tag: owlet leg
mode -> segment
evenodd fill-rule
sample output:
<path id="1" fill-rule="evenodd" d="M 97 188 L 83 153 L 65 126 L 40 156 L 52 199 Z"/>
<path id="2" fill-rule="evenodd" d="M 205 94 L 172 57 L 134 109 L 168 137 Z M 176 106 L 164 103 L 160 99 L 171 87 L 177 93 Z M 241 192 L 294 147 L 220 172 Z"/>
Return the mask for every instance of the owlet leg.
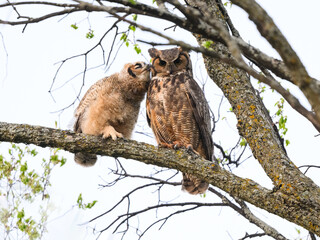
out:
<path id="1" fill-rule="evenodd" d="M 108 125 L 110 126 L 105 127 L 102 132 L 102 137 L 105 138 L 111 137 L 114 140 L 116 140 L 118 136 L 118 138 L 123 138 L 123 135 L 115 130 L 112 126 Z"/>

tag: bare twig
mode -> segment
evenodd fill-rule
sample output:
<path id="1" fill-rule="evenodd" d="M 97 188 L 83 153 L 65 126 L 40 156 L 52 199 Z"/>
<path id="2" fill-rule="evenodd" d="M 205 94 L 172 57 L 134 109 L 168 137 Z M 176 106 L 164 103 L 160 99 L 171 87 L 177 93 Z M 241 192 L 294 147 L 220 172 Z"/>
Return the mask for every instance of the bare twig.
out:
<path id="1" fill-rule="evenodd" d="M 299 166 L 299 168 L 307 168 L 304 173 L 305 175 L 309 169 L 312 168 L 320 168 L 320 166 L 316 165 L 301 165 L 303 166 Z"/>
<path id="2" fill-rule="evenodd" d="M 238 204 L 240 205 L 243 212 L 246 218 L 251 222 L 255 224 L 261 228 L 265 233 L 266 234 L 273 237 L 274 239 L 281 240 L 289 240 L 286 238 L 282 235 L 275 229 L 270 226 L 266 223 L 259 219 L 254 215 L 252 213 L 248 207 L 245 203 L 245 202 L 236 198 L 235 198 Z"/>
<path id="3" fill-rule="evenodd" d="M 52 94 L 54 85 L 58 75 L 61 69 L 65 63 L 73 59 L 81 57 L 84 57 L 84 66 L 82 71 L 80 74 L 82 74 L 82 84 L 74 101 L 65 107 L 57 111 L 58 112 L 62 112 L 75 104 L 78 99 L 79 99 L 82 92 L 82 90 L 85 84 L 85 81 L 86 73 L 88 70 L 96 68 L 96 67 L 92 68 L 88 69 L 87 65 L 88 65 L 87 61 L 88 55 L 92 52 L 97 48 L 100 47 L 103 55 L 103 63 L 97 67 L 99 67 L 103 65 L 108 65 L 110 60 L 111 52 L 112 54 L 114 44 L 117 37 L 119 33 L 117 23 L 121 22 L 121 18 L 117 20 L 112 24 L 112 25 L 102 36 L 99 40 L 98 43 L 84 53 L 72 56 L 65 59 L 61 61 L 59 66 L 53 78 L 49 92 L 53 99 L 54 99 Z M 102 42 L 106 37 L 113 29 L 117 29 L 116 30 L 111 46 L 108 56 L 107 60 L 106 62 L 105 55 L 105 51 Z M 64 83 L 64 85 L 66 84 L 77 76 L 80 75 L 78 74 L 72 78 Z"/>
<path id="4" fill-rule="evenodd" d="M 248 238 L 252 239 L 250 238 L 261 237 L 267 235 L 266 233 L 258 233 L 250 234 L 246 233 L 244 237 L 239 239 L 240 240 L 250 239 Z"/>

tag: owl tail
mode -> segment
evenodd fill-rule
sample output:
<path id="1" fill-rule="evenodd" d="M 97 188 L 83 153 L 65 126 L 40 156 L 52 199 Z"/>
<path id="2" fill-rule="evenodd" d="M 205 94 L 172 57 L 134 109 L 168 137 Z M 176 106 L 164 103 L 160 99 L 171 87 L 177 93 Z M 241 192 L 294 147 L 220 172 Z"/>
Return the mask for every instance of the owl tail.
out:
<path id="1" fill-rule="evenodd" d="M 88 167 L 92 166 L 96 163 L 97 159 L 97 156 L 95 154 L 91 154 L 79 152 L 80 153 L 75 153 L 74 158 L 75 162 L 83 166 Z"/>
<path id="2" fill-rule="evenodd" d="M 205 192 L 208 188 L 209 184 L 206 182 L 194 176 L 189 174 L 183 173 L 182 187 L 182 191 L 183 190 L 193 195 L 205 193 Z"/>

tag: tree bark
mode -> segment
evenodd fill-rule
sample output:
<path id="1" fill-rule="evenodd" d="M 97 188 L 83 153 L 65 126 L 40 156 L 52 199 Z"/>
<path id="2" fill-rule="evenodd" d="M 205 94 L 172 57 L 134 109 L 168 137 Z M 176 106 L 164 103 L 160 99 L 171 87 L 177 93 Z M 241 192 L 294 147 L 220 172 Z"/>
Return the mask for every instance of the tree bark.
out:
<path id="1" fill-rule="evenodd" d="M 0 122 L 0 141 L 29 144 L 33 144 L 43 147 L 47 147 L 60 148 L 73 153 L 78 152 L 83 152 L 99 154 L 104 156 L 119 157 L 130 159 L 134 159 L 147 164 L 176 169 L 180 171 L 192 174 L 223 190 L 236 198 L 241 199 L 250 203 L 269 212 L 291 221 L 320 236 L 320 216 L 319 214 L 320 204 L 317 197 L 312 192 L 307 190 L 302 194 L 296 191 L 297 187 L 289 190 L 283 188 L 271 190 L 265 188 L 252 180 L 241 178 L 186 150 L 182 149 L 176 151 L 169 149 L 160 148 L 144 143 L 140 143 L 132 140 L 120 139 L 116 141 L 109 139 L 81 134 L 70 131 L 23 124 L 12 124 Z M 301 186 L 306 186 L 310 187 L 308 182 L 303 182 Z M 308 195 L 310 201 L 304 201 Z"/>

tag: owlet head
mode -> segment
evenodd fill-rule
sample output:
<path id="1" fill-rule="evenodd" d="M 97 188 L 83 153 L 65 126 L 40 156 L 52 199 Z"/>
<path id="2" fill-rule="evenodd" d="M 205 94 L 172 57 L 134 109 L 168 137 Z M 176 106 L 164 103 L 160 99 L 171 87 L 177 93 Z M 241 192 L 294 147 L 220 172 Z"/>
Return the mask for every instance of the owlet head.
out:
<path id="1" fill-rule="evenodd" d="M 146 92 L 149 85 L 150 79 L 150 71 L 151 65 L 149 65 L 144 62 L 138 61 L 140 62 L 129 63 L 125 64 L 122 70 L 119 74 L 119 79 L 124 85 L 122 86 L 126 86 L 133 94 L 139 94 L 137 95 L 143 94 Z"/>
<path id="2" fill-rule="evenodd" d="M 184 70 L 190 71 L 192 68 L 192 66 L 190 58 L 188 52 L 184 51 L 183 51 L 181 47 L 177 48 L 175 48 L 163 50 L 159 50 L 154 48 L 149 49 L 148 52 L 152 59 L 152 75 L 155 76 L 168 76 L 172 74 L 175 74 Z"/>
<path id="3" fill-rule="evenodd" d="M 150 81 L 150 68 L 152 67 L 144 62 L 140 61 L 139 62 L 129 63 L 125 64 L 124 67 L 121 72 L 121 76 L 125 76 L 125 79 L 123 80 L 127 81 L 131 80 L 141 82 L 146 82 Z"/>

